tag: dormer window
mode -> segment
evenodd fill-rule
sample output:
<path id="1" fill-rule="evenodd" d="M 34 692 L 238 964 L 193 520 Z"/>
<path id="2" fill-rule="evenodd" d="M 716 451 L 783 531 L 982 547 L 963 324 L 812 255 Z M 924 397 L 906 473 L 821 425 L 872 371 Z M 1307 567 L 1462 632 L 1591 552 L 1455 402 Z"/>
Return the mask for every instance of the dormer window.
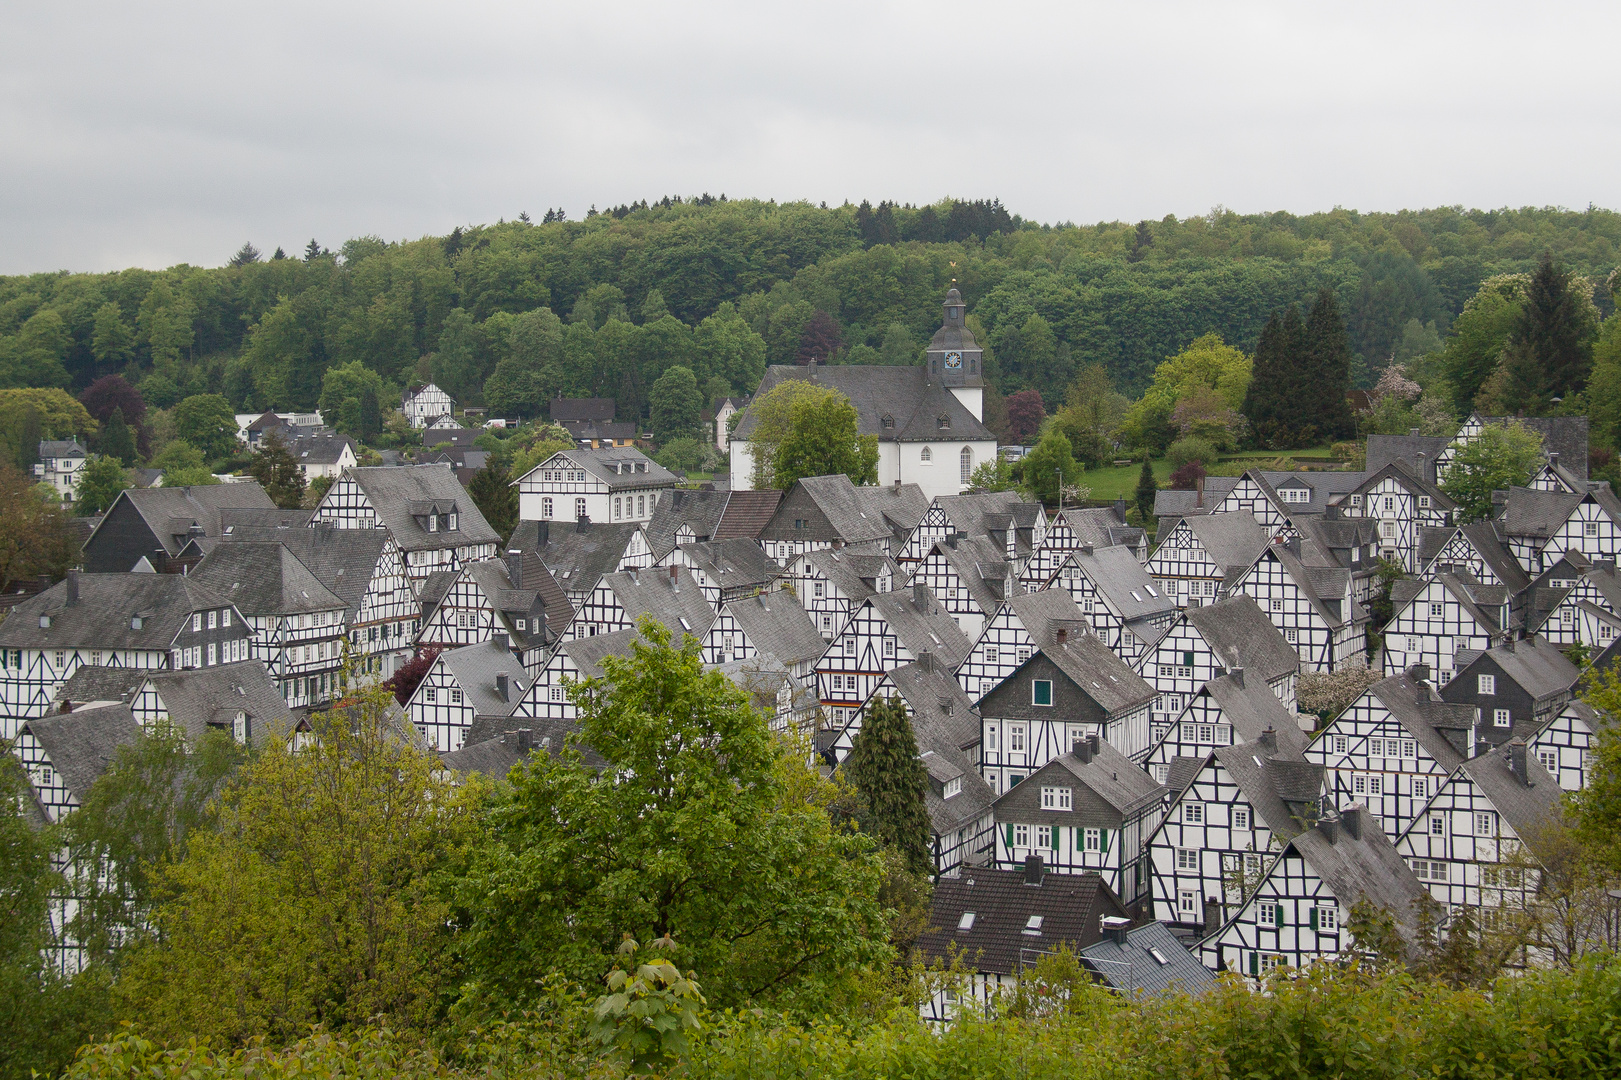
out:
<path id="1" fill-rule="evenodd" d="M 941 429 L 948 429 L 950 426 L 950 418 L 946 415 L 941 415 L 937 417 L 937 427 Z"/>
<path id="2" fill-rule="evenodd" d="M 451 531 L 456 531 L 458 526 L 458 517 L 457 513 L 453 512 L 448 515 L 448 529 Z"/>
<path id="3" fill-rule="evenodd" d="M 438 530 L 438 514 L 431 514 L 427 516 L 427 531 L 435 534 Z"/>
<path id="4" fill-rule="evenodd" d="M 886 429 L 892 429 L 895 425 L 895 421 L 893 415 L 888 414 L 884 414 L 881 419 L 881 426 Z"/>

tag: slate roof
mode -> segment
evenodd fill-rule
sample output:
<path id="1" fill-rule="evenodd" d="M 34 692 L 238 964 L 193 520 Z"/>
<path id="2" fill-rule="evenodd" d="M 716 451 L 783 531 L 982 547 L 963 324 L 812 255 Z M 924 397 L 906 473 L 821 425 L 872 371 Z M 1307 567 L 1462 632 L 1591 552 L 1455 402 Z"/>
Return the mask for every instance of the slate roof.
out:
<path id="1" fill-rule="evenodd" d="M 549 522 L 520 521 L 509 542 L 508 549 L 535 553 L 566 592 L 576 594 L 590 592 L 604 575 L 614 572 L 624 555 L 632 537 L 641 527 L 635 523 L 560 523 L 554 529 Z"/>
<path id="2" fill-rule="evenodd" d="M 227 600 L 187 576 L 163 574 L 79 574 L 80 602 L 66 607 L 67 581 L 61 582 L 15 606 L 0 628 L 0 646 L 41 649 L 83 647 L 107 650 L 167 650 L 182 626 L 194 610 L 225 607 Z M 51 615 L 51 624 L 47 629 L 37 626 L 39 615 Z M 132 628 L 133 615 L 143 615 L 141 630 Z"/>
<path id="3" fill-rule="evenodd" d="M 1350 594 L 1350 570 L 1338 567 L 1311 566 L 1303 562 L 1298 554 L 1286 545 L 1274 544 L 1269 549 L 1278 559 L 1302 593 L 1312 605 L 1318 616 L 1331 626 L 1365 621 L 1368 616 L 1360 604 Z M 1336 616 L 1329 605 L 1337 601 L 1340 614 Z"/>
<path id="4" fill-rule="evenodd" d="M 560 639 L 575 614 L 566 593 L 536 553 L 509 550 L 507 554 L 509 582 L 512 562 L 517 559 L 519 567 L 518 583 L 522 589 L 534 589 L 539 595 L 544 606 L 547 632 L 555 639 Z"/>
<path id="5" fill-rule="evenodd" d="M 754 540 L 740 537 L 724 540 L 692 543 L 681 547 L 682 554 L 691 564 L 704 571 L 708 578 L 722 589 L 733 589 L 755 587 L 764 588 L 781 575 L 783 567 L 765 553 L 762 546 Z"/>
<path id="6" fill-rule="evenodd" d="M 440 765 L 460 775 L 479 773 L 495 779 L 505 779 L 513 766 L 521 763 L 535 752 L 560 753 L 568 736 L 578 734 L 578 726 L 567 721 L 530 718 L 522 719 L 487 717 L 476 721 L 469 729 L 462 750 L 439 753 Z M 581 743 L 576 743 L 583 765 L 588 769 L 599 770 L 607 764 L 595 751 Z"/>
<path id="7" fill-rule="evenodd" d="M 206 536 L 218 536 L 222 528 L 221 511 L 228 508 L 258 509 L 282 514 L 259 484 L 251 482 L 183 487 L 131 488 L 120 493 L 117 499 L 128 500 L 172 557 L 185 544 L 191 525 L 200 526 Z M 86 544 L 92 542 L 101 529 L 99 525 Z"/>
<path id="8" fill-rule="evenodd" d="M 1106 741 L 1098 739 L 1089 760 L 1083 761 L 1073 750 L 1059 754 L 1037 771 L 1044 772 L 1055 767 L 1067 772 L 1125 818 L 1161 801 L 1166 790 L 1140 767 Z M 1016 791 L 1016 787 L 1010 787 L 999 798 L 1006 799 Z"/>
<path id="9" fill-rule="evenodd" d="M 126 704 L 109 704 L 65 714 L 58 714 L 26 720 L 22 726 L 32 733 L 73 798 L 81 804 L 95 780 L 103 774 L 115 759 L 119 748 L 134 742 L 139 737 L 140 727 Z"/>
<path id="10" fill-rule="evenodd" d="M 515 588 L 512 583 L 508 560 L 494 558 L 470 563 L 460 571 L 475 583 L 501 615 L 515 644 L 526 647 L 544 644 L 556 638 L 572 616 L 572 609 L 543 566 L 535 566 L 532 573 L 525 574 L 520 565 L 520 582 L 523 587 Z M 544 621 L 541 625 L 522 631 L 517 630 L 509 618 L 529 618 L 538 604 L 541 608 Z M 561 605 L 555 612 L 552 605 Z"/>
<path id="11" fill-rule="evenodd" d="M 98 701 L 129 703 L 151 670 L 130 667 L 83 664 L 57 689 L 52 701 L 76 706 Z"/>
<path id="12" fill-rule="evenodd" d="M 1391 840 L 1365 808 L 1354 807 L 1360 818 L 1359 837 L 1354 837 L 1345 829 L 1343 821 L 1335 819 L 1295 835 L 1288 844 L 1314 871 L 1342 908 L 1350 908 L 1364 898 L 1391 913 L 1402 936 L 1411 943 L 1417 936 L 1419 910 L 1431 897 L 1398 853 Z M 1271 874 L 1281 874 L 1285 859 L 1275 861 Z"/>
<path id="13" fill-rule="evenodd" d="M 1557 454 L 1561 466 L 1585 478 L 1588 474 L 1588 457 L 1590 422 L 1587 416 L 1555 417 L 1527 417 L 1521 418 L 1480 416 L 1482 424 L 1497 424 L 1517 419 L 1528 428 L 1543 435 L 1543 454 Z"/>
<path id="14" fill-rule="evenodd" d="M 1558 492 L 1546 492 L 1530 488 L 1510 487 L 1502 511 L 1497 520 L 1507 536 L 1548 538 L 1566 522 L 1585 496 L 1581 494 Z"/>
<path id="15" fill-rule="evenodd" d="M 1267 684 L 1246 672 L 1241 682 L 1230 674 L 1207 681 L 1201 691 L 1207 693 L 1221 706 L 1223 718 L 1232 725 L 1235 735 L 1246 744 L 1257 743 L 1268 729 L 1272 730 L 1279 753 L 1293 757 L 1302 756 L 1308 742 L 1293 714 L 1286 709 Z"/>
<path id="16" fill-rule="evenodd" d="M 701 542 L 711 539 L 733 492 L 717 490 L 693 490 L 677 488 L 658 500 L 653 513 L 645 528 L 650 546 L 656 559 L 662 560 L 676 545 L 676 535 L 682 524 L 690 527 L 696 539 Z"/>
<path id="17" fill-rule="evenodd" d="M 992 615 L 1008 597 L 1014 570 L 1005 557 L 1005 548 L 987 537 L 970 535 L 937 542 L 934 548 L 955 571 L 962 586 L 968 590 L 969 596 L 986 616 Z"/>
<path id="18" fill-rule="evenodd" d="M 389 540 L 386 530 L 368 529 L 340 529 L 327 522 L 310 527 L 265 529 L 250 527 L 233 528 L 221 541 L 227 543 L 272 541 L 280 544 L 295 555 L 300 563 L 327 589 L 342 600 L 350 612 L 358 611 Z"/>
<path id="19" fill-rule="evenodd" d="M 960 751 L 978 744 L 980 736 L 980 719 L 973 711 L 973 703 L 949 669 L 934 663 L 913 662 L 891 670 L 885 677 L 905 701 L 912 715 L 914 728 L 920 747 L 926 745 Z"/>
<path id="20" fill-rule="evenodd" d="M 962 751 L 942 740 L 931 742 L 924 735 L 918 734 L 919 758 L 929 775 L 930 784 L 924 795 L 933 833 L 942 838 L 983 817 L 996 797 L 979 773 L 972 759 Z M 959 783 L 959 791 L 948 798 L 944 794 L 944 786 L 953 780 Z"/>
<path id="21" fill-rule="evenodd" d="M 573 662 L 583 678 L 598 678 L 603 676 L 602 659 L 607 656 L 631 657 L 634 643 L 642 639 L 638 630 L 631 629 L 566 641 L 558 646 Z"/>
<path id="22" fill-rule="evenodd" d="M 855 544 L 893 540 L 893 528 L 880 512 L 868 513 L 867 505 L 847 476 L 839 475 L 801 478 L 787 496 L 791 499 L 796 490 L 803 491 L 822 514 L 837 537 L 847 544 Z M 773 532 L 791 533 L 791 526 L 783 523 L 790 511 L 780 505 L 768 529 Z"/>
<path id="23" fill-rule="evenodd" d="M 189 579 L 227 599 L 246 615 L 277 615 L 347 608 L 345 601 L 328 590 L 285 545 L 278 542 L 254 542 L 238 541 L 218 545 L 191 570 Z"/>
<path id="24" fill-rule="evenodd" d="M 789 592 L 776 590 L 733 601 L 722 609 L 732 616 L 754 647 L 789 666 L 801 664 L 819 658 L 827 647 L 817 628 L 796 598 Z"/>
<path id="25" fill-rule="evenodd" d="M 1491 659 L 1505 675 L 1537 700 L 1570 690 L 1580 678 L 1580 670 L 1556 648 L 1538 634 L 1495 647 L 1479 655 Z M 1468 667 L 1458 671 L 1458 678 L 1463 678 Z"/>
<path id="26" fill-rule="evenodd" d="M 630 488 L 639 489 L 658 486 L 673 487 L 678 480 L 675 475 L 633 446 L 616 446 L 597 449 L 573 449 L 558 452 L 578 468 L 589 473 L 612 491 Z M 540 469 L 549 468 L 550 458 L 534 467 L 526 476 Z M 514 484 L 521 482 L 520 477 Z"/>
<path id="27" fill-rule="evenodd" d="M 875 593 L 877 579 L 886 569 L 889 573 L 892 581 L 897 581 L 900 575 L 898 564 L 887 555 L 862 551 L 822 549 L 801 556 L 839 589 L 842 594 L 856 604 Z"/>
<path id="28" fill-rule="evenodd" d="M 1201 772 L 1209 758 L 1208 756 L 1178 756 L 1173 758 L 1168 767 L 1164 790 L 1169 801 L 1174 801 L 1182 795 Z"/>
<path id="29" fill-rule="evenodd" d="M 1098 979 L 1114 989 L 1133 994 L 1155 994 L 1170 991 L 1199 995 L 1216 985 L 1216 977 L 1181 942 L 1167 926 L 1156 921 L 1128 929 L 1124 944 L 1107 934 L 1100 941 L 1081 950 L 1080 959 Z"/>
<path id="30" fill-rule="evenodd" d="M 1107 597 L 1112 607 L 1129 623 L 1141 619 L 1174 613 L 1176 609 L 1173 598 L 1163 593 L 1128 548 L 1115 546 L 1094 549 L 1076 548 L 1065 558 L 1083 571 L 1100 593 Z"/>
<path id="31" fill-rule="evenodd" d="M 549 400 L 549 418 L 554 422 L 573 422 L 594 420 L 601 421 L 612 421 L 615 415 L 615 398 L 568 398 L 556 397 Z"/>
<path id="32" fill-rule="evenodd" d="M 917 946 L 926 960 L 950 962 L 954 945 L 961 952 L 965 967 L 979 972 L 1013 974 L 1041 953 L 1067 946 L 1073 950 L 1085 949 L 1102 938 L 1101 921 L 1104 916 L 1126 917 L 1123 905 L 1097 874 L 1043 874 L 1040 885 L 1027 885 L 1025 871 L 964 868 L 959 876 L 942 878 L 935 884 L 927 930 L 920 937 Z M 1041 916 L 1040 934 L 1024 934 L 1031 916 Z M 966 912 L 974 915 L 971 929 L 959 929 Z"/>
<path id="33" fill-rule="evenodd" d="M 1300 657 L 1251 596 L 1244 594 L 1227 598 L 1213 604 L 1185 609 L 1184 616 L 1214 650 L 1223 667 L 1234 667 L 1234 656 L 1246 673 L 1268 682 L 1300 669 Z"/>
<path id="34" fill-rule="evenodd" d="M 689 571 L 677 568 L 649 568 L 606 575 L 603 579 L 613 591 L 627 618 L 633 625 L 644 615 L 650 615 L 668 628 L 679 642 L 681 635 L 690 633 L 701 640 L 718 616 Z"/>
<path id="35" fill-rule="evenodd" d="M 1322 514 L 1331 505 L 1336 505 L 1347 495 L 1359 488 L 1367 478 L 1367 473 L 1338 471 L 1294 472 L 1251 470 L 1247 473 L 1268 494 L 1281 513 L 1289 517 L 1301 514 Z M 1285 502 L 1278 493 L 1279 486 L 1302 486 L 1310 490 L 1311 498 L 1304 502 Z M 1206 486 L 1208 500 L 1210 485 L 1207 477 Z"/>
<path id="36" fill-rule="evenodd" d="M 1198 515 L 1186 518 L 1186 524 L 1218 567 L 1225 571 L 1235 568 L 1247 568 L 1253 565 L 1267 547 L 1270 537 L 1247 509 L 1225 513 Z"/>
<path id="37" fill-rule="evenodd" d="M 1379 472 L 1392 463 L 1399 464 L 1406 472 L 1433 487 L 1437 484 L 1436 469 L 1437 458 L 1452 442 L 1451 438 L 1414 435 L 1385 435 L 1373 434 L 1368 436 L 1366 447 L 1366 469 L 1370 474 Z"/>
<path id="38" fill-rule="evenodd" d="M 330 465 L 338 463 L 346 446 L 356 458 L 359 452 L 356 442 L 348 436 L 335 433 L 324 433 L 316 435 L 298 437 L 289 444 L 288 450 L 301 465 Z"/>
<path id="39" fill-rule="evenodd" d="M 1463 526 L 1461 530 L 1485 562 L 1512 592 L 1518 593 L 1530 584 L 1529 576 L 1524 568 L 1508 549 L 1498 532 L 1498 523 L 1494 521 L 1482 521 Z"/>
<path id="40" fill-rule="evenodd" d="M 1381 480 L 1388 478 L 1396 479 L 1404 488 L 1417 494 L 1429 496 L 1437 509 L 1454 510 L 1458 505 L 1432 481 L 1427 481 L 1400 462 L 1391 462 L 1376 471 L 1371 469 L 1364 474 L 1364 480 L 1353 490 L 1364 493 Z"/>
<path id="41" fill-rule="evenodd" d="M 356 482 L 364 492 L 374 512 L 402 551 L 430 550 L 458 546 L 500 542 L 500 537 L 490 526 L 450 468 L 441 465 L 353 467 L 344 473 Z M 454 505 L 458 514 L 458 529 L 428 532 L 412 514 L 413 504 Z"/>
<path id="42" fill-rule="evenodd" d="M 712 539 L 718 540 L 738 537 L 757 538 L 769 522 L 782 498 L 782 492 L 776 490 L 754 491 L 733 490 L 726 493 L 728 497 L 725 508 L 712 534 Z"/>
<path id="43" fill-rule="evenodd" d="M 1093 633 L 1075 636 L 1066 635 L 1066 640 L 1041 649 L 1040 653 L 1050 660 L 1110 715 L 1114 716 L 1142 706 L 1156 697 L 1156 691 L 1128 666 Z"/>
<path id="44" fill-rule="evenodd" d="M 935 662 L 954 670 L 966 658 L 972 647 L 948 612 L 940 606 L 926 585 L 919 583 L 904 591 L 872 594 L 866 601 L 882 616 L 908 652 L 916 658 L 926 651 L 935 658 Z"/>
<path id="45" fill-rule="evenodd" d="M 858 434 L 878 436 L 881 441 L 908 441 L 946 443 L 994 440 L 995 436 L 944 386 L 929 382 L 926 366 L 824 366 L 774 365 L 768 368 L 755 396 L 756 403 L 773 388 L 786 380 L 804 380 L 833 388 L 847 397 L 858 411 Z M 733 439 L 748 441 L 759 420 L 751 405 L 736 426 Z M 938 418 L 945 416 L 950 427 L 938 427 Z M 886 427 L 882 419 L 891 416 L 892 424 Z"/>
<path id="46" fill-rule="evenodd" d="M 176 671 L 162 670 L 145 672 L 145 680 L 159 695 L 172 721 L 194 739 L 202 735 L 210 726 L 221 727 L 227 732 L 232 731 L 236 712 L 244 712 L 251 721 L 254 735 L 290 732 L 296 720 L 270 677 L 262 660 L 249 660 L 230 664 Z"/>
<path id="47" fill-rule="evenodd" d="M 1430 683 L 1420 684 L 1407 672 L 1376 682 L 1369 691 L 1440 766 L 1450 774 L 1472 751 L 1470 745 L 1476 714 L 1474 706 L 1452 704 L 1441 700 Z"/>
<path id="48" fill-rule="evenodd" d="M 1031 636 L 1037 648 L 1045 649 L 1054 643 L 1057 629 L 1063 628 L 1069 633 L 1065 636 L 1078 636 L 1090 630 L 1089 622 L 1066 588 L 1051 588 L 1012 596 L 1006 602 L 1019 622 Z"/>
<path id="49" fill-rule="evenodd" d="M 38 457 L 43 460 L 73 457 L 81 458 L 87 456 L 87 450 L 74 438 L 69 440 L 41 440 L 38 445 Z"/>
<path id="50" fill-rule="evenodd" d="M 1320 798 L 1326 768 L 1322 765 L 1265 753 L 1265 747 L 1251 743 L 1216 748 L 1212 755 L 1227 771 L 1256 812 L 1264 819 L 1270 831 L 1286 840 L 1300 833 L 1304 826 L 1287 805 L 1292 802 L 1299 806 Z"/>
<path id="51" fill-rule="evenodd" d="M 1455 600 L 1488 632 L 1501 632 L 1507 629 L 1500 618 L 1500 608 L 1509 601 L 1509 594 L 1505 586 L 1484 586 L 1466 570 L 1460 569 L 1455 572 L 1440 572 L 1428 581 L 1420 579 L 1402 579 L 1393 583 L 1391 594 L 1393 610 L 1399 612 L 1406 609 L 1431 581 L 1440 583 Z"/>
<path id="52" fill-rule="evenodd" d="M 898 545 L 904 543 L 920 524 L 927 512 L 929 504 L 920 487 L 914 483 L 880 486 L 862 486 L 855 489 L 857 501 L 869 518 L 878 517 L 888 525 L 891 539 Z"/>
<path id="53" fill-rule="evenodd" d="M 1536 758 L 1535 753 L 1525 752 L 1527 784 L 1515 776 L 1510 765 L 1510 754 L 1514 744 L 1505 744 L 1464 762 L 1460 768 L 1490 800 L 1493 806 L 1519 837 L 1535 850 L 1539 832 L 1561 824 L 1563 799 L 1559 783 Z"/>
<path id="54" fill-rule="evenodd" d="M 477 716 L 508 717 L 526 690 L 529 682 L 523 664 L 506 646 L 493 639 L 473 645 L 447 650 L 439 654 L 437 661 L 448 669 Z M 509 686 L 507 698 L 503 700 L 496 690 L 496 677 L 500 674 L 507 674 Z"/>
<path id="55" fill-rule="evenodd" d="M 933 505 L 944 512 L 947 519 L 956 530 L 971 537 L 989 535 L 993 528 L 1003 532 L 1011 525 L 1014 507 L 1025 499 L 1016 491 L 995 492 L 936 497 Z"/>

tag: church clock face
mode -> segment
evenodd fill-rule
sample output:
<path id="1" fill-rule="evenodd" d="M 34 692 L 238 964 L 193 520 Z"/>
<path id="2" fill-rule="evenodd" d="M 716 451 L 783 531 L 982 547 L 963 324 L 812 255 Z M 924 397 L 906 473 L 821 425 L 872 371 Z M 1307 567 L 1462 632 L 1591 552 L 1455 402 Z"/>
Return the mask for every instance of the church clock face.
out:
<path id="1" fill-rule="evenodd" d="M 959 351 L 949 351 L 944 354 L 944 367 L 948 370 L 961 370 L 963 363 L 962 353 Z"/>

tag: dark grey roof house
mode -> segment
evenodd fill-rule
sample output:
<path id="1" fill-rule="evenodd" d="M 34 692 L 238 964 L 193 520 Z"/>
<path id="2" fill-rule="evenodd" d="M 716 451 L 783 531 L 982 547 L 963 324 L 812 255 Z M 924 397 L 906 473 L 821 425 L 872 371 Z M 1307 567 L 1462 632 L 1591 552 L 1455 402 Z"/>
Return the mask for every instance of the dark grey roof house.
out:
<path id="1" fill-rule="evenodd" d="M 84 545 L 84 568 L 91 573 L 126 573 L 144 558 L 154 570 L 162 571 L 169 558 L 175 557 L 192 536 L 218 537 L 232 520 L 242 520 L 227 513 L 231 510 L 263 511 L 266 520 L 257 523 L 275 525 L 274 516 L 296 513 L 280 511 L 258 483 L 236 483 L 191 487 L 132 488 L 121 492 Z"/>

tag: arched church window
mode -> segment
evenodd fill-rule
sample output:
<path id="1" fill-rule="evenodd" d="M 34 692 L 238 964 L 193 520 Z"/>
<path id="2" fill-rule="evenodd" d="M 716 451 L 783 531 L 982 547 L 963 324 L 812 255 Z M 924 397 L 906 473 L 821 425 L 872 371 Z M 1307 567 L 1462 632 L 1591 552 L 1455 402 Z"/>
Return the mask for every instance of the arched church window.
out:
<path id="1" fill-rule="evenodd" d="M 926 464 L 932 463 L 932 447 L 924 446 L 921 451 L 920 456 L 921 463 Z"/>
<path id="2" fill-rule="evenodd" d="M 973 452 L 970 446 L 964 446 L 960 453 L 960 470 L 961 484 L 969 485 L 973 468 Z"/>

